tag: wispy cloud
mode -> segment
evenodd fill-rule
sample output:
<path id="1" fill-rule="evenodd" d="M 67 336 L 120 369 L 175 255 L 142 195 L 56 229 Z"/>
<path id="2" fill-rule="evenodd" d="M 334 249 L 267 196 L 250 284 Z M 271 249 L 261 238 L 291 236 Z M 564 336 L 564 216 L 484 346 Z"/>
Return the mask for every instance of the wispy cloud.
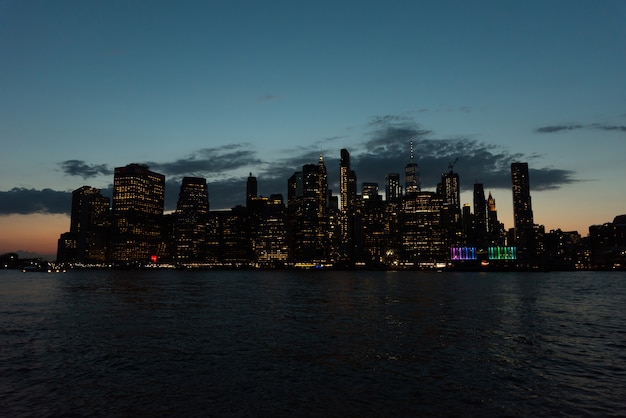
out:
<path id="1" fill-rule="evenodd" d="M 435 134 L 409 117 L 398 115 L 374 116 L 362 127 L 365 140 L 355 144 L 342 144 L 335 138 L 327 138 L 325 142 L 336 148 L 323 151 L 329 178 L 329 185 L 338 195 L 339 149 L 346 148 L 350 151 L 352 168 L 356 173 L 359 186 L 363 182 L 378 182 L 382 191 L 388 173 L 399 173 L 403 179 L 404 167 L 409 161 L 409 142 L 413 139 L 414 157 L 420 168 L 422 189 L 433 190 L 441 179 L 441 174 L 448 170 L 448 165 L 458 157 L 454 171 L 459 173 L 462 190 L 471 190 L 475 182 L 483 183 L 487 189 L 511 189 L 510 164 L 516 161 L 531 161 L 530 178 L 532 191 L 547 190 L 578 182 L 573 171 L 548 167 L 544 168 L 533 165 L 532 161 L 540 159 L 541 155 L 512 153 L 505 148 L 480 141 L 470 137 L 437 138 Z M 301 170 L 304 164 L 317 164 L 320 151 L 318 144 L 285 150 L 272 161 L 263 161 L 249 143 L 239 143 L 216 147 L 200 149 L 184 157 L 162 162 L 145 162 L 152 170 L 166 175 L 165 210 L 175 209 L 182 177 L 194 176 L 207 178 L 211 209 L 225 209 L 245 203 L 246 179 L 250 171 L 258 178 L 259 194 L 266 195 L 280 193 L 286 197 L 287 180 L 296 171 Z M 71 192 L 15 188 L 9 191 L 0 192 L 0 214 L 21 213 L 69 213 L 71 205 Z M 66 174 L 89 178 L 104 175 L 112 175 L 112 170 L 103 164 L 92 164 L 79 160 L 67 160 L 60 164 Z M 112 197 L 112 185 L 100 190 L 104 196 Z M 600 129 L 612 129 L 611 125 L 602 125 Z M 559 132 L 556 126 L 545 132 Z M 622 130 L 617 125 L 614 130 Z"/>
<path id="2" fill-rule="evenodd" d="M 615 131 L 626 132 L 626 126 L 620 125 L 611 125 L 599 123 L 594 123 L 590 124 L 572 124 L 550 125 L 542 127 L 536 128 L 535 131 L 537 133 L 554 133 L 566 131 L 580 130 L 585 129 L 594 130 Z"/>
<path id="3" fill-rule="evenodd" d="M 112 175 L 113 171 L 105 164 L 89 164 L 82 160 L 67 160 L 60 163 L 61 168 L 64 173 L 71 176 L 79 176 L 85 179 L 96 177 L 102 175 Z"/>

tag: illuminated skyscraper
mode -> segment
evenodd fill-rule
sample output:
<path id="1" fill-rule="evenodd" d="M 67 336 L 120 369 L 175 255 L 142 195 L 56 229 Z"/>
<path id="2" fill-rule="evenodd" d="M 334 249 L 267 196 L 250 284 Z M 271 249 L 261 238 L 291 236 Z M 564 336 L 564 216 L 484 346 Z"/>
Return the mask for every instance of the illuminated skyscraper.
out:
<path id="1" fill-rule="evenodd" d="M 340 205 L 340 254 L 341 258 L 349 260 L 353 259 L 354 233 L 354 224 L 356 192 L 356 175 L 354 171 L 350 169 L 350 156 L 347 149 L 341 149 L 340 156 Z"/>
<path id="2" fill-rule="evenodd" d="M 414 162 L 413 147 L 413 140 L 410 143 L 410 159 L 409 163 L 405 167 L 405 191 L 406 195 L 409 195 L 417 193 L 421 191 L 420 176 L 419 168 L 418 164 Z"/>
<path id="3" fill-rule="evenodd" d="M 295 262 L 312 263 L 324 263 L 329 262 L 329 255 L 331 251 L 329 244 L 328 223 L 328 188 L 326 168 L 321 154 L 317 165 L 307 164 L 303 166 L 302 173 L 296 172 L 288 181 L 289 204 L 288 208 L 289 216 L 289 224 L 291 260 Z"/>
<path id="4" fill-rule="evenodd" d="M 177 205 L 177 209 L 175 213 L 174 230 L 175 261 L 181 263 L 202 262 L 206 261 L 207 216 L 209 211 L 208 193 L 206 179 L 193 177 L 185 177 L 182 181 Z"/>
<path id="5" fill-rule="evenodd" d="M 520 260 L 530 257 L 534 254 L 534 232 L 533 227 L 534 223 L 531 203 L 530 188 L 528 165 L 527 163 L 516 162 L 511 164 L 513 200 L 514 230 L 515 240 L 515 244 L 517 247 L 517 255 Z"/>
<path id="6" fill-rule="evenodd" d="M 114 175 L 112 210 L 112 221 L 110 259 L 116 262 L 148 262 L 155 256 L 159 255 L 159 249 L 162 242 L 161 227 L 164 205 L 164 194 L 165 176 L 151 171 L 145 165 L 131 164 L 124 167 L 115 168 Z"/>

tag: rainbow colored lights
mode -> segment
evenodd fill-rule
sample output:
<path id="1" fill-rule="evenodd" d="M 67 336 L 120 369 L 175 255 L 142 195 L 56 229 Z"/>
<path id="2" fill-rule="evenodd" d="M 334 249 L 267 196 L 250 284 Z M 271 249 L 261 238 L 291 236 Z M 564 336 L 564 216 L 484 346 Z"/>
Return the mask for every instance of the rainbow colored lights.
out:
<path id="1" fill-rule="evenodd" d="M 512 246 L 497 246 L 495 247 L 488 247 L 488 258 L 491 260 L 514 260 L 518 257 L 516 257 L 517 248 Z"/>
<path id="2" fill-rule="evenodd" d="M 450 254 L 451 260 L 477 260 L 476 251 L 476 247 L 450 247 Z"/>

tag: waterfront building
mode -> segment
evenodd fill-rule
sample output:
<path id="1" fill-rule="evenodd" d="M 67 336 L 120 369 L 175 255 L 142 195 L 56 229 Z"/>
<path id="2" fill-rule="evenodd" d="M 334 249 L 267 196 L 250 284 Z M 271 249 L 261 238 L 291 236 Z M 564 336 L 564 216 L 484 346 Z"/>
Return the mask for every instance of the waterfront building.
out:
<path id="1" fill-rule="evenodd" d="M 532 207 L 531 202 L 528 164 L 524 162 L 516 162 L 511 164 L 513 203 L 514 233 L 514 240 L 517 247 L 517 255 L 519 260 L 524 261 L 535 256 L 534 229 L 534 224 Z"/>
<path id="2" fill-rule="evenodd" d="M 303 166 L 301 177 L 297 171 L 288 181 L 289 202 L 288 206 L 290 241 L 290 260 L 295 263 L 325 264 L 335 261 L 330 257 L 334 252 L 330 246 L 328 212 L 328 191 L 327 174 L 322 154 L 317 164 L 307 164 Z M 302 186 L 299 186 L 299 178 L 301 178 Z M 297 193 L 302 190 L 301 194 Z"/>
<path id="3" fill-rule="evenodd" d="M 266 201 L 258 219 L 258 224 L 255 229 L 253 248 L 255 260 L 259 267 L 273 267 L 284 266 L 288 259 L 287 223 L 286 208 L 281 194 L 272 194 Z"/>
<path id="4" fill-rule="evenodd" d="M 441 222 L 441 216 L 443 200 L 439 195 L 433 192 L 419 192 L 405 197 L 403 202 L 400 225 L 401 241 L 401 262 L 408 266 L 424 266 L 439 262 L 446 261 L 449 257 L 449 249 L 446 242 Z"/>
<path id="5" fill-rule="evenodd" d="M 108 233 L 110 222 L 110 199 L 102 195 L 99 189 L 88 186 L 84 186 L 72 191 L 72 203 L 70 221 L 70 231 L 61 235 L 58 244 L 57 261 L 68 262 L 95 263 L 101 263 L 106 260 Z"/>
<path id="6" fill-rule="evenodd" d="M 505 246 L 505 236 L 504 225 L 499 222 L 498 218 L 496 202 L 490 191 L 487 201 L 487 231 L 488 241 L 489 245 L 494 246 Z"/>
<path id="7" fill-rule="evenodd" d="M 137 164 L 130 164 L 124 167 L 117 167 L 114 171 L 110 257 L 111 261 L 124 263 L 131 262 L 147 262 L 158 258 L 162 240 L 162 235 L 161 231 L 164 206 L 164 198 L 165 176 L 149 170 L 148 166 Z"/>
<path id="8" fill-rule="evenodd" d="M 350 169 L 350 155 L 347 149 L 341 149 L 340 154 L 340 170 L 339 174 L 340 186 L 340 202 L 339 227 L 340 231 L 339 248 L 339 257 L 344 260 L 352 260 L 354 256 L 355 212 L 355 203 L 357 195 L 356 173 Z"/>
<path id="9" fill-rule="evenodd" d="M 208 189 L 206 179 L 195 177 L 185 177 L 182 181 L 176 211 L 174 215 L 174 258 L 177 263 L 202 263 L 206 262 L 207 250 L 206 244 L 207 230 L 207 218 L 209 211 Z"/>
<path id="10" fill-rule="evenodd" d="M 487 202 L 485 198 L 484 188 L 482 183 L 474 183 L 473 192 L 474 227 L 475 242 L 473 244 L 477 246 L 481 250 L 485 250 L 488 245 L 487 224 Z"/>

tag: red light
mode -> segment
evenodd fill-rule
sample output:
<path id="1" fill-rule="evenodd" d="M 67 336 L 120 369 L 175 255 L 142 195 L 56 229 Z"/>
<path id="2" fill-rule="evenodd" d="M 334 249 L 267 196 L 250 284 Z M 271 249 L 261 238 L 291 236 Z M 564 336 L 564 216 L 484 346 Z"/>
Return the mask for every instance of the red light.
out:
<path id="1" fill-rule="evenodd" d="M 157 255 L 152 255 L 150 258 L 152 262 L 152 263 L 156 263 L 157 261 Z"/>

